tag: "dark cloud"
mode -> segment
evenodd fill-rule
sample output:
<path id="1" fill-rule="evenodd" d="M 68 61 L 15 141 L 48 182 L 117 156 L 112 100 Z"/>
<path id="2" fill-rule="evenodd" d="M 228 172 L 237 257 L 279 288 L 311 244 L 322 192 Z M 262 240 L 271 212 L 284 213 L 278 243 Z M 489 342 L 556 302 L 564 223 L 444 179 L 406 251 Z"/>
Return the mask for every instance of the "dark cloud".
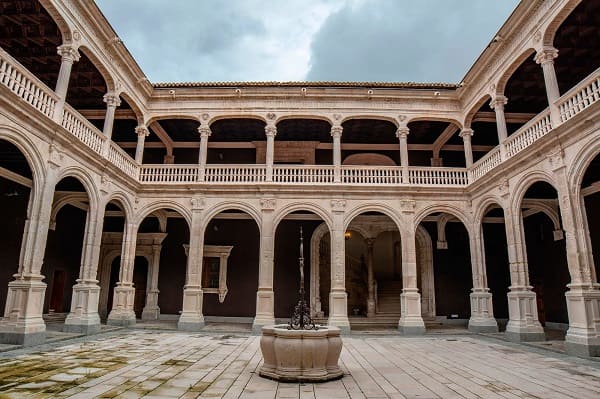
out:
<path id="1" fill-rule="evenodd" d="M 330 15 L 314 38 L 311 47 L 310 68 L 306 76 L 306 80 L 394 81 L 458 82 L 463 76 L 516 6 L 517 0 L 496 1 L 466 0 L 423 0 L 419 1 L 368 0 L 348 4 Z"/>

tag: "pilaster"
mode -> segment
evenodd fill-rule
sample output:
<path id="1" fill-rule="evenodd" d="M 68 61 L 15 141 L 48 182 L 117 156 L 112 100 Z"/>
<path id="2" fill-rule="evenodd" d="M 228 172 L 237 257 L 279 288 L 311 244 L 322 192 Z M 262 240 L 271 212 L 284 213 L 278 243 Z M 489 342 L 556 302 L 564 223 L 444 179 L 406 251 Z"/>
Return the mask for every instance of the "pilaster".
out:
<path id="1" fill-rule="evenodd" d="M 344 214 L 346 204 L 345 200 L 338 199 L 331 201 L 332 217 L 333 224 L 331 234 L 331 288 L 329 302 L 329 315 L 328 324 L 339 327 L 343 331 L 350 332 L 350 325 L 347 312 L 347 294 L 345 288 L 345 247 Z"/>
<path id="2" fill-rule="evenodd" d="M 203 300 L 202 279 L 204 236 L 205 227 L 202 215 L 204 204 L 202 198 L 196 197 L 192 199 L 192 218 L 190 230 L 190 242 L 185 286 L 184 287 L 182 311 L 178 323 L 178 329 L 186 331 L 198 331 L 204 327 L 204 319 L 202 311 Z"/>
<path id="3" fill-rule="evenodd" d="M 114 289 L 113 306 L 107 318 L 107 324 L 111 325 L 130 326 L 136 324 L 136 316 L 134 310 L 134 305 L 135 289 L 132 282 L 137 240 L 137 233 L 138 225 L 128 222 L 125 226 L 121 256 L 121 260 L 119 277 L 119 281 Z"/>
<path id="4" fill-rule="evenodd" d="M 276 205 L 276 200 L 271 198 L 265 198 L 260 200 L 262 213 L 261 218 L 260 255 L 259 266 L 259 283 L 256 300 L 256 315 L 253 324 L 253 333 L 260 333 L 263 326 L 275 324 L 274 309 L 273 273 L 274 265 L 274 212 Z"/>

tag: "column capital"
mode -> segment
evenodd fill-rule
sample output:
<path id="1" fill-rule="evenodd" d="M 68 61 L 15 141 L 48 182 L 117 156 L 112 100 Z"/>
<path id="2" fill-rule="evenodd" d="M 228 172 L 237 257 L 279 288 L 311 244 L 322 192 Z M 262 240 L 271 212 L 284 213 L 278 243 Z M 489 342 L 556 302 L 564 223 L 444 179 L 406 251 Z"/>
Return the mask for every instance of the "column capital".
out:
<path id="1" fill-rule="evenodd" d="M 64 44 L 57 47 L 57 54 L 60 55 L 63 61 L 77 62 L 80 58 L 80 54 L 78 50 L 71 44 Z"/>
<path id="2" fill-rule="evenodd" d="M 492 99 L 489 104 L 492 109 L 497 110 L 495 109 L 502 110 L 503 110 L 508 101 L 508 98 L 503 95 L 498 95 Z"/>
<path id="3" fill-rule="evenodd" d="M 459 136 L 464 140 L 473 136 L 474 132 L 474 130 L 470 128 L 463 128 L 459 134 Z"/>
<path id="4" fill-rule="evenodd" d="M 342 136 L 343 128 L 343 127 L 339 125 L 335 125 L 331 127 L 331 136 L 334 138 L 339 138 Z"/>
<path id="5" fill-rule="evenodd" d="M 406 126 L 399 126 L 396 132 L 396 137 L 400 139 L 403 139 L 407 137 L 410 132 L 410 129 Z"/>
<path id="6" fill-rule="evenodd" d="M 135 128 L 135 132 L 138 136 L 138 137 L 142 136 L 146 137 L 149 135 L 149 131 L 147 127 L 145 126 L 138 126 Z"/>
<path id="7" fill-rule="evenodd" d="M 108 92 L 103 96 L 103 100 L 107 105 L 109 107 L 113 107 L 118 108 L 121 104 L 121 100 L 118 94 L 112 92 Z"/>
<path id="8" fill-rule="evenodd" d="M 206 126 L 200 126 L 199 128 L 198 126 L 198 131 L 201 137 L 205 137 L 207 138 L 211 136 L 212 132 L 210 128 Z"/>
<path id="9" fill-rule="evenodd" d="M 538 64 L 544 65 L 545 64 L 554 62 L 554 59 L 558 57 L 558 51 L 556 48 L 552 47 L 543 47 L 542 49 L 537 52 L 534 58 L 534 61 Z"/>
<path id="10" fill-rule="evenodd" d="M 277 133 L 277 127 L 274 125 L 266 125 L 265 128 L 265 132 L 267 137 L 275 137 Z"/>

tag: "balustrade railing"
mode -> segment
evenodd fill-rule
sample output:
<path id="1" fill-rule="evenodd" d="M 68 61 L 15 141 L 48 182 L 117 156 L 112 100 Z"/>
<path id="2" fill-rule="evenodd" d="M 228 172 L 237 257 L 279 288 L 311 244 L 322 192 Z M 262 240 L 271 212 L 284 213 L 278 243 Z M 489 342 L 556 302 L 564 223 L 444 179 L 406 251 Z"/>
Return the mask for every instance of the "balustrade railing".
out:
<path id="1" fill-rule="evenodd" d="M 428 167 L 409 167 L 409 184 L 416 185 L 457 186 L 463 186 L 468 184 L 468 171 L 464 168 L 450 168 Z"/>
<path id="2" fill-rule="evenodd" d="M 402 176 L 401 167 L 395 166 L 342 166 L 342 182 L 348 184 L 402 184 Z"/>
<path id="3" fill-rule="evenodd" d="M 577 85 L 562 96 L 556 103 L 559 110 L 561 122 L 565 122 L 594 103 L 600 100 L 600 67 Z"/>
<path id="4" fill-rule="evenodd" d="M 68 131 L 76 137 L 87 146 L 97 153 L 102 154 L 103 143 L 106 139 L 104 135 L 90 122 L 67 104 L 65 104 L 61 125 Z"/>
<path id="5" fill-rule="evenodd" d="M 54 111 L 58 98 L 55 93 L 51 90 L 42 82 L 5 51 L 0 48 L 0 84 L 6 87 L 16 95 L 42 113 L 50 118 L 53 117 Z"/>
<path id="6" fill-rule="evenodd" d="M 334 170 L 333 166 L 309 165 L 274 165 L 273 170 L 273 182 L 280 183 L 303 183 L 307 184 L 316 183 L 334 183 Z"/>
<path id="7" fill-rule="evenodd" d="M 204 182 L 221 183 L 257 183 L 265 181 L 266 173 L 266 165 L 206 165 L 204 175 Z"/>
<path id="8" fill-rule="evenodd" d="M 108 154 L 108 160 L 129 176 L 137 180 L 140 172 L 140 167 L 135 160 L 115 143 L 111 141 Z"/>
<path id="9" fill-rule="evenodd" d="M 473 165 L 471 169 L 473 180 L 476 180 L 484 175 L 497 166 L 501 163 L 501 155 L 499 147 L 496 147 L 475 163 Z"/>
<path id="10" fill-rule="evenodd" d="M 550 118 L 550 112 L 547 108 L 520 128 L 514 133 L 506 139 L 504 143 L 505 145 L 507 157 L 509 158 L 515 155 L 532 144 L 540 138 L 552 130 Z"/>
<path id="11" fill-rule="evenodd" d="M 179 165 L 175 164 L 163 165 L 153 165 L 149 164 L 140 166 L 139 179 L 141 183 L 171 183 L 175 184 L 186 183 L 194 183 L 198 181 L 199 173 L 199 169 L 198 165 Z"/>

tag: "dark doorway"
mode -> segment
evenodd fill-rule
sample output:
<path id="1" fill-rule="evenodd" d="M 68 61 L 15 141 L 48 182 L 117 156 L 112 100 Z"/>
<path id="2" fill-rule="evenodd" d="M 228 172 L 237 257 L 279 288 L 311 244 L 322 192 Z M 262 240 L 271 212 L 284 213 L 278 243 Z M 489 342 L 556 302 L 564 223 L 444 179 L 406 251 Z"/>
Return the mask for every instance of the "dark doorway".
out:
<path id="1" fill-rule="evenodd" d="M 55 313 L 59 313 L 63 312 L 63 298 L 65 287 L 66 274 L 64 270 L 55 270 L 53 275 L 53 279 L 52 290 L 49 309 Z"/>

